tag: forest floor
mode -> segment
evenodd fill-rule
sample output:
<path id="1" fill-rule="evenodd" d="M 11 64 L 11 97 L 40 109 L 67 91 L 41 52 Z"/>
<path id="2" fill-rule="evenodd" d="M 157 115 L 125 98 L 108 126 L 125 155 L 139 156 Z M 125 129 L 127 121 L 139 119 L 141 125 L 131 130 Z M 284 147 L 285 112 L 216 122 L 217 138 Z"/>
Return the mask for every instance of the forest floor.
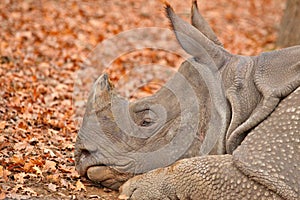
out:
<path id="1" fill-rule="evenodd" d="M 102 70 L 107 71 L 119 91 L 127 97 L 133 99 L 152 94 L 165 82 L 169 75 L 161 75 L 159 69 L 151 65 L 162 65 L 177 69 L 182 60 L 181 56 L 160 50 L 139 50 L 120 56 L 109 66 L 97 66 L 90 63 L 92 69 L 92 75 L 86 72 L 87 61 L 92 57 L 102 59 L 100 55 L 93 55 L 96 46 L 109 38 L 114 38 L 117 34 L 136 28 L 154 27 L 169 28 L 169 23 L 164 13 L 164 5 L 160 0 L 129 0 L 124 1 L 114 0 L 109 1 L 101 0 L 96 1 L 17 0 L 3 0 L 0 4 L 0 199 L 117 199 L 117 192 L 103 188 L 78 175 L 75 169 L 74 152 L 74 145 L 82 116 L 88 91 L 92 82 L 101 74 Z M 276 36 L 285 2 L 281 0 L 251 0 L 247 1 L 233 0 L 219 0 L 215 1 L 199 0 L 199 8 L 228 50 L 235 54 L 254 55 L 260 52 L 274 49 Z M 168 0 L 181 17 L 188 20 L 190 13 L 191 1 Z M 131 73 L 136 66 L 143 66 L 136 72 Z M 104 53 L 114 53 L 110 48 Z"/>

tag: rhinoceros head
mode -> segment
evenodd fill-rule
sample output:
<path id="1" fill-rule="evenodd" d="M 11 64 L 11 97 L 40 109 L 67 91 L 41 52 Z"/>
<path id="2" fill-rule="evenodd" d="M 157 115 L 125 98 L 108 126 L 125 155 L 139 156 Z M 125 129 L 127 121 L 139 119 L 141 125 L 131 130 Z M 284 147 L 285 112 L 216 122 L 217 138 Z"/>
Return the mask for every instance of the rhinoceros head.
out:
<path id="1" fill-rule="evenodd" d="M 228 108 L 222 88 L 221 78 L 218 74 L 218 65 L 224 64 L 231 56 L 220 46 L 217 38 L 198 12 L 194 4 L 192 21 L 195 27 L 205 27 L 205 35 L 189 24 L 183 21 L 174 14 L 172 8 L 167 5 L 167 13 L 172 23 L 177 37 L 182 45 L 188 53 L 198 48 L 196 53 L 204 56 L 189 59 L 183 63 L 178 71 L 158 92 L 151 96 L 131 102 L 118 95 L 110 81 L 108 75 L 104 74 L 95 82 L 88 99 L 87 106 L 82 126 L 77 137 L 75 156 L 76 160 L 76 168 L 81 175 L 87 175 L 90 179 L 98 182 L 107 187 L 116 188 L 134 174 L 141 173 L 160 167 L 166 166 L 181 158 L 195 156 L 213 151 L 220 153 L 224 152 L 223 138 L 227 124 Z M 193 31 L 192 33 L 181 32 L 187 27 Z M 205 136 L 208 131 L 213 135 L 204 141 Z"/>
<path id="2" fill-rule="evenodd" d="M 124 182 L 135 174 L 143 173 L 156 168 L 167 166 L 184 157 L 191 157 L 206 154 L 218 154 L 231 153 L 241 143 L 248 131 L 269 115 L 278 103 L 280 98 L 286 95 L 299 85 L 299 65 L 294 65 L 294 60 L 284 61 L 285 54 L 298 55 L 299 48 L 295 48 L 271 53 L 267 53 L 254 57 L 233 55 L 227 52 L 198 11 L 195 1 L 192 8 L 192 26 L 177 16 L 169 5 L 165 7 L 178 41 L 185 51 L 193 56 L 183 62 L 177 73 L 154 95 L 130 102 L 117 94 L 106 73 L 100 76 L 94 84 L 89 96 L 83 123 L 78 135 L 75 150 L 76 168 L 82 176 L 86 175 L 92 180 L 100 183 L 104 186 L 116 189 Z M 282 81 L 278 84 L 269 77 L 277 77 Z M 287 66 L 285 72 L 281 73 L 280 70 L 283 65 Z M 269 65 L 275 66 L 270 70 Z"/>
<path id="3" fill-rule="evenodd" d="M 89 97 L 83 123 L 78 135 L 75 154 L 76 160 L 76 168 L 82 176 L 87 174 L 90 179 L 99 182 L 106 187 L 116 188 L 134 174 L 141 173 L 160 167 L 166 166 L 183 157 L 191 157 L 199 155 L 200 150 L 199 148 L 202 144 L 209 125 L 211 116 L 214 115 L 214 123 L 222 122 L 221 116 L 217 113 L 212 113 L 211 108 L 213 106 L 209 92 L 206 86 L 205 82 L 195 68 L 187 61 L 182 64 L 178 73 L 154 95 L 132 102 L 130 102 L 117 94 L 109 80 L 108 75 L 104 74 L 98 78 L 94 85 Z M 220 133 L 213 126 L 210 131 Z M 210 141 L 215 142 L 212 146 L 207 142 L 207 146 L 213 147 L 217 141 Z M 203 154 L 211 150 L 203 149 Z M 218 151 L 224 151 L 219 148 Z M 214 126 L 218 128 L 222 126 Z"/>

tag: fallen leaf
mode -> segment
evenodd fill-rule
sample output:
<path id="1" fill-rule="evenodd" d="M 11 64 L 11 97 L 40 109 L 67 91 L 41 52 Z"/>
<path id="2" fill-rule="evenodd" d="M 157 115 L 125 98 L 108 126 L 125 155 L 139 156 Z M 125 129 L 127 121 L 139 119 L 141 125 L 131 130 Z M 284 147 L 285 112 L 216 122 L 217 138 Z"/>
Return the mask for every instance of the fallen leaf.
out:
<path id="1" fill-rule="evenodd" d="M 34 163 L 30 162 L 26 162 L 24 165 L 23 169 L 27 172 L 30 172 L 35 165 Z"/>
<path id="2" fill-rule="evenodd" d="M 63 187 L 68 188 L 69 184 L 65 179 L 61 179 L 60 182 Z"/>
<path id="3" fill-rule="evenodd" d="M 35 166 L 33 168 L 35 171 L 37 175 L 43 176 L 42 173 L 42 172 L 39 167 Z"/>
<path id="4" fill-rule="evenodd" d="M 48 181 L 49 181 L 53 182 L 58 183 L 61 178 L 59 174 L 58 173 L 56 174 L 51 174 L 46 177 Z"/>
<path id="5" fill-rule="evenodd" d="M 15 144 L 13 148 L 18 151 L 25 149 L 28 145 L 29 144 L 25 141 L 23 142 L 19 142 Z"/>
<path id="6" fill-rule="evenodd" d="M 14 179 L 15 179 L 17 183 L 22 184 L 24 183 L 24 178 L 26 175 L 24 172 L 20 172 L 22 173 L 14 174 Z"/>
<path id="7" fill-rule="evenodd" d="M 6 181 L 8 180 L 8 176 L 12 173 L 11 172 L 7 170 L 2 166 L 0 164 L 0 181 L 2 178 L 5 182 Z"/>
<path id="8" fill-rule="evenodd" d="M 83 183 L 79 180 L 76 182 L 76 191 L 81 191 L 82 190 L 86 191 L 86 189 Z"/>
<path id="9" fill-rule="evenodd" d="M 68 89 L 68 86 L 64 84 L 58 84 L 55 89 L 58 91 L 64 91 Z"/>
<path id="10" fill-rule="evenodd" d="M 50 149 L 44 149 L 44 153 L 47 153 L 45 154 L 49 153 L 51 157 L 56 157 L 56 154 Z"/>
<path id="11" fill-rule="evenodd" d="M 78 178 L 81 176 L 79 174 L 75 169 L 74 167 L 71 171 L 71 177 L 74 178 Z"/>
<path id="12" fill-rule="evenodd" d="M 17 155 L 14 155 L 11 157 L 11 161 L 12 163 L 24 165 L 25 162 L 23 158 Z"/>
<path id="13" fill-rule="evenodd" d="M 66 195 L 60 192 L 57 193 L 57 194 L 63 197 L 66 197 Z"/>
<path id="14" fill-rule="evenodd" d="M 74 149 L 74 144 L 68 143 L 70 144 L 65 144 L 63 147 L 63 149 L 72 150 Z"/>
<path id="15" fill-rule="evenodd" d="M 56 190 L 57 192 L 57 185 L 50 183 L 49 183 L 48 187 L 50 190 L 55 192 Z"/>
<path id="16" fill-rule="evenodd" d="M 47 171 L 52 172 L 56 170 L 56 162 L 48 160 L 46 160 L 44 166 L 43 171 L 49 172 Z"/>
<path id="17" fill-rule="evenodd" d="M 6 194 L 5 193 L 1 191 L 0 194 L 0 200 L 4 200 L 6 198 Z"/>
<path id="18" fill-rule="evenodd" d="M 24 121 L 20 121 L 18 125 L 18 128 L 24 130 L 22 131 L 26 131 L 28 128 L 28 124 Z"/>
<path id="19" fill-rule="evenodd" d="M 5 141 L 6 140 L 4 136 L 5 135 L 0 135 L 0 141 L 1 143 Z"/>
<path id="20" fill-rule="evenodd" d="M 1 179 L 4 175 L 4 167 L 0 165 L 0 177 Z"/>
<path id="21" fill-rule="evenodd" d="M 27 160 L 23 168 L 26 172 L 32 172 L 32 170 L 35 170 L 35 172 L 37 168 L 33 168 L 35 167 L 42 166 L 43 164 L 43 160 L 39 157 L 35 158 L 34 158 Z M 37 174 L 39 173 L 38 171 Z"/>
<path id="22" fill-rule="evenodd" d="M 0 129 L 4 130 L 2 129 L 4 129 L 6 125 L 6 121 L 1 121 L 0 124 Z"/>
<path id="23" fill-rule="evenodd" d="M 66 166 L 62 164 L 59 165 L 59 170 L 61 170 L 63 172 L 68 173 L 72 173 L 74 170 L 74 168 L 70 166 Z"/>

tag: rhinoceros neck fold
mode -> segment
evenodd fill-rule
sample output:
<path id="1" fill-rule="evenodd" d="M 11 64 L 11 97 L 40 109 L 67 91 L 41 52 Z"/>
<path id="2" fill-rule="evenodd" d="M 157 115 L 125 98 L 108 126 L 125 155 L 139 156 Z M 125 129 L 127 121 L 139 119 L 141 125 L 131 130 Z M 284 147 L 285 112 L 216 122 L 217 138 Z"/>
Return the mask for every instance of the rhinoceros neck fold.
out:
<path id="1" fill-rule="evenodd" d="M 230 112 L 228 104 L 225 96 L 223 84 L 221 77 L 221 75 L 218 70 L 216 66 L 212 64 L 208 68 L 207 64 L 201 63 L 195 59 L 191 58 L 193 59 L 188 59 L 188 61 L 191 65 L 199 74 L 202 79 L 203 79 L 209 93 L 210 103 L 211 103 L 210 110 L 210 119 L 208 123 L 206 132 L 204 140 L 200 148 L 200 155 L 215 154 L 223 154 L 225 151 L 225 135 L 229 122 L 230 116 Z"/>

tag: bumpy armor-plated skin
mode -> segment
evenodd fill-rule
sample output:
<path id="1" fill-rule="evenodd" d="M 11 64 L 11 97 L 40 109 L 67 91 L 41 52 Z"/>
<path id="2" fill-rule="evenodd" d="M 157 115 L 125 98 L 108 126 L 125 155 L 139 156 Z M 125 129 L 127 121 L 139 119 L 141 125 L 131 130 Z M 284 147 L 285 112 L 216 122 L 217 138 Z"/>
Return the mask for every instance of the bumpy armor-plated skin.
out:
<path id="1" fill-rule="evenodd" d="M 300 183 L 300 46 L 262 53 L 257 56 L 248 56 L 234 55 L 225 50 L 222 44 L 198 11 L 195 0 L 192 9 L 192 25 L 179 18 L 170 6 L 166 4 L 166 11 L 179 44 L 192 57 L 183 62 L 176 74 L 154 95 L 131 102 L 117 95 L 106 73 L 95 82 L 89 97 L 83 123 L 78 135 L 75 147 L 76 168 L 80 174 L 104 186 L 121 191 L 120 199 L 169 199 L 173 200 L 182 199 L 204 200 L 219 199 L 275 199 L 298 200 Z M 163 147 L 167 147 L 173 151 L 160 151 Z M 180 152 L 182 148 L 186 152 L 177 157 Z M 189 149 L 184 149 L 189 139 Z M 173 143 L 174 138 L 180 139 Z"/>

